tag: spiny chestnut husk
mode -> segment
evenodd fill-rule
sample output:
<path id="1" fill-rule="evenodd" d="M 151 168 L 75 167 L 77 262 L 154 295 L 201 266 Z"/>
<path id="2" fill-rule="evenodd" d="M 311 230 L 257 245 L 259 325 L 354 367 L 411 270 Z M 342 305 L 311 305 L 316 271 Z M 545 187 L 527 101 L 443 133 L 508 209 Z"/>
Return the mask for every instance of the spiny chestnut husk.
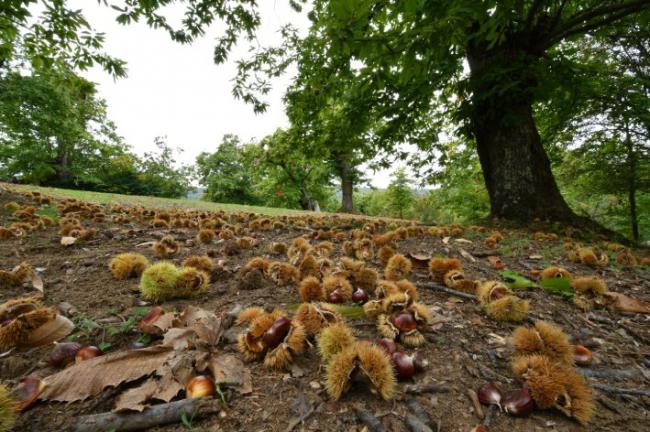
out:
<path id="1" fill-rule="evenodd" d="M 478 389 L 477 394 L 478 398 L 481 403 L 490 405 L 491 404 L 497 405 L 500 409 L 501 405 L 501 401 L 503 397 L 503 393 L 497 385 L 493 383 L 487 383 L 482 386 Z"/>
<path id="2" fill-rule="evenodd" d="M 203 375 L 197 375 L 190 380 L 186 386 L 186 392 L 187 398 L 191 399 L 205 397 L 210 397 L 214 395 L 216 390 L 215 385 L 213 381 L 210 377 Z"/>
<path id="3" fill-rule="evenodd" d="M 11 394 L 8 388 L 1 384 L 0 385 L 0 430 L 5 431 L 10 430 L 12 426 L 13 426 L 18 415 L 16 408 L 17 402 Z"/>
<path id="4" fill-rule="evenodd" d="M 326 360 L 328 360 L 345 349 L 355 344 L 356 339 L 351 329 L 343 322 L 339 322 L 331 325 L 323 330 L 317 337 L 317 343 L 318 349 L 322 357 Z"/>
<path id="5" fill-rule="evenodd" d="M 48 363 L 53 366 L 58 367 L 62 367 L 74 362 L 77 353 L 82 347 L 82 345 L 76 342 L 64 342 L 62 343 L 56 343 L 53 349 L 48 358 Z"/>
<path id="6" fill-rule="evenodd" d="M 352 385 L 356 381 L 365 382 L 385 400 L 393 398 L 395 387 L 395 380 L 394 373 L 390 358 L 381 348 L 369 343 L 355 344 L 345 349 L 332 357 L 326 366 L 327 372 L 326 388 L 329 394 L 334 400 L 338 400 Z"/>
<path id="7" fill-rule="evenodd" d="M 524 387 L 521 389 L 507 392 L 502 396 L 501 404 L 505 412 L 517 416 L 521 416 L 529 414 L 535 407 L 535 402 L 528 388 Z"/>
<path id="8" fill-rule="evenodd" d="M 568 337 L 561 328 L 551 323 L 539 320 L 535 322 L 534 328 L 520 326 L 513 331 L 510 341 L 515 351 L 515 355 L 527 355 L 540 354 L 548 357 L 549 359 L 563 363 L 567 365 L 572 365 L 574 361 L 574 349 L 570 343 Z"/>
<path id="9" fill-rule="evenodd" d="M 78 350 L 75 356 L 75 361 L 77 364 L 82 362 L 102 355 L 104 353 L 100 349 L 94 346 L 88 346 Z"/>

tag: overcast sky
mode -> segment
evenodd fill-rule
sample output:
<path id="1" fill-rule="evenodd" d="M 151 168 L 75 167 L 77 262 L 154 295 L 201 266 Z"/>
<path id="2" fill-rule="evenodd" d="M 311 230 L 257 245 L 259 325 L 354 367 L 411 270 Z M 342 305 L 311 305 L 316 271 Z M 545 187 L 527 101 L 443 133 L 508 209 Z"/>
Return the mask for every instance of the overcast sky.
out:
<path id="1" fill-rule="evenodd" d="M 231 94 L 231 80 L 235 75 L 235 61 L 247 55 L 247 44 L 241 44 L 234 50 L 228 63 L 218 66 L 213 63 L 212 57 L 215 38 L 220 32 L 217 24 L 203 38 L 188 46 L 171 41 L 166 32 L 152 29 L 141 23 L 122 26 L 115 21 L 115 11 L 90 0 L 71 0 L 71 7 L 82 9 L 87 19 L 96 30 L 106 33 L 105 51 L 127 62 L 128 77 L 115 81 L 100 68 L 82 74 L 98 84 L 100 96 L 108 101 L 109 116 L 117 125 L 118 131 L 138 154 L 155 149 L 153 142 L 156 136 L 166 136 L 170 145 L 185 150 L 179 159 L 185 163 L 193 163 L 197 154 L 203 151 L 214 151 L 224 134 L 233 133 L 245 140 L 262 138 L 279 127 L 286 127 L 288 123 L 281 98 L 292 77 L 284 76 L 274 82 L 273 90 L 267 98 L 271 105 L 265 114 L 254 114 L 251 106 L 234 99 Z M 283 24 L 290 22 L 305 31 L 309 24 L 306 17 L 293 11 L 286 0 L 263 0 L 259 2 L 263 25 L 257 33 L 258 43 L 265 46 L 280 42 L 278 30 Z M 388 184 L 390 171 L 368 172 L 374 186 L 383 188 Z M 171 18 L 180 16 L 182 9 L 170 8 L 167 15 Z"/>

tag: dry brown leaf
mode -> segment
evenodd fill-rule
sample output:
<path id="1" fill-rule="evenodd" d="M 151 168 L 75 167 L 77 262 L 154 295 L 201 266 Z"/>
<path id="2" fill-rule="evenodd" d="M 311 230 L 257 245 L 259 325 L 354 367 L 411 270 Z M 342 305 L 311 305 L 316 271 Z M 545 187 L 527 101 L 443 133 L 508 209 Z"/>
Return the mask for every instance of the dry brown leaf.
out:
<path id="1" fill-rule="evenodd" d="M 193 329 L 189 328 L 171 328 L 166 332 L 164 336 L 162 345 L 166 346 L 178 351 L 181 350 L 186 350 L 195 347 L 196 333 Z"/>
<path id="2" fill-rule="evenodd" d="M 459 251 L 462 256 L 467 259 L 473 262 L 476 262 L 476 258 L 473 256 L 468 252 L 461 248 L 459 248 Z"/>
<path id="3" fill-rule="evenodd" d="M 162 335 L 177 324 L 177 321 L 174 312 L 169 312 L 161 315 L 155 321 L 151 322 L 147 322 L 141 321 L 138 326 L 139 330 L 147 334 L 159 336 Z"/>
<path id="4" fill-rule="evenodd" d="M 77 238 L 68 236 L 63 236 L 60 241 L 61 245 L 66 246 L 73 245 L 77 240 Z"/>
<path id="5" fill-rule="evenodd" d="M 142 412 L 147 406 L 146 402 L 151 399 L 151 398 L 158 388 L 158 381 L 152 377 L 145 381 L 140 386 L 129 389 L 124 392 L 117 398 L 114 410 L 114 412 L 127 411 L 135 411 Z"/>
<path id="6" fill-rule="evenodd" d="M 408 253 L 408 256 L 414 265 L 418 267 L 427 267 L 430 260 L 431 260 L 432 256 L 427 254 L 421 253 Z"/>
<path id="7" fill-rule="evenodd" d="M 442 240 L 442 241 L 444 244 L 448 244 L 451 238 L 450 236 L 446 236 L 448 237 L 444 237 Z"/>
<path id="8" fill-rule="evenodd" d="M 72 402 L 82 400 L 100 393 L 107 387 L 133 381 L 152 374 L 163 367 L 166 362 L 176 353 L 170 347 L 159 345 L 143 349 L 124 351 L 108 354 L 84 361 L 48 377 L 44 380 L 46 387 L 38 399 L 66 402 Z"/>
<path id="9" fill-rule="evenodd" d="M 37 399 L 39 395 L 43 390 L 45 386 L 44 382 L 40 378 L 33 376 L 20 377 L 19 384 L 11 390 L 11 396 L 14 400 L 18 401 L 17 405 L 17 409 L 21 411 L 32 405 Z"/>
<path id="10" fill-rule="evenodd" d="M 470 240 L 462 238 L 459 238 L 454 240 L 454 241 L 460 243 L 472 244 L 473 242 Z"/>
<path id="11" fill-rule="evenodd" d="M 607 292 L 603 295 L 614 301 L 613 302 L 613 307 L 619 311 L 649 314 L 650 312 L 650 305 L 642 301 L 628 296 L 621 293 L 613 292 Z"/>
<path id="12" fill-rule="evenodd" d="M 220 355 L 215 355 L 210 359 L 208 367 L 212 373 L 216 384 L 231 386 L 242 386 L 244 379 L 244 372 L 246 368 L 241 360 L 233 355 L 227 354 Z"/>
<path id="13" fill-rule="evenodd" d="M 19 345 L 26 348 L 37 347 L 61 340 L 72 332 L 75 326 L 69 319 L 61 315 L 57 314 L 55 319 L 52 320 L 39 327 L 30 333 L 28 338 Z"/>
<path id="14" fill-rule="evenodd" d="M 31 280 L 32 284 L 33 287 L 42 293 L 44 292 L 44 284 L 42 278 L 35 272 L 33 272 L 31 276 Z"/>

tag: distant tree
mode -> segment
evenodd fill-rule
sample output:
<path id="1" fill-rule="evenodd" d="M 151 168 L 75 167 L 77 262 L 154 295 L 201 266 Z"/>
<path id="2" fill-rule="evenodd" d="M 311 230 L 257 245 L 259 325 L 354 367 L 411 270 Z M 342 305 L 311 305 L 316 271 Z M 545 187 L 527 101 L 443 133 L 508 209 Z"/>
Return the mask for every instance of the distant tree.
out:
<path id="1" fill-rule="evenodd" d="M 191 184 L 194 174 L 193 168 L 188 166 L 178 166 L 174 153 L 183 151 L 180 149 L 173 149 L 167 143 L 165 137 L 155 137 L 155 144 L 158 148 L 158 152 L 147 152 L 139 163 L 139 178 L 142 183 L 146 195 L 174 198 L 184 197 L 190 192 L 195 189 Z"/>
<path id="2" fill-rule="evenodd" d="M 94 84 L 80 77 L 66 67 L 58 67 L 34 71 L 31 75 L 12 70 L 0 78 L 0 172 L 4 177 L 32 183 L 66 187 L 74 187 L 79 184 L 90 184 L 102 182 L 96 174 L 111 156 L 124 153 L 127 149 L 115 131 L 115 126 L 107 119 L 105 102 L 97 97 Z"/>
<path id="3" fill-rule="evenodd" d="M 254 204 L 258 202 L 253 189 L 253 176 L 245 161 L 245 147 L 241 142 L 240 138 L 231 134 L 226 134 L 214 153 L 203 152 L 198 155 L 196 163 L 200 183 L 205 186 L 204 198 L 209 201 L 225 203 Z"/>
<path id="4" fill-rule="evenodd" d="M 411 186 L 411 181 L 408 177 L 404 168 L 400 168 L 394 173 L 393 178 L 387 189 L 387 193 L 388 203 L 391 209 L 401 218 L 403 218 L 406 211 L 413 203 L 415 194 Z"/>

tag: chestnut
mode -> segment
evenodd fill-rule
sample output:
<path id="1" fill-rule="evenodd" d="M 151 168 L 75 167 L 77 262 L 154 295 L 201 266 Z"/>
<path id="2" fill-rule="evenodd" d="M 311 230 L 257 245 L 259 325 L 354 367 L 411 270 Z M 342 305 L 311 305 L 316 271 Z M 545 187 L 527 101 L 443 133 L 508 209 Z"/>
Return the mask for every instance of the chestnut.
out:
<path id="1" fill-rule="evenodd" d="M 395 351 L 391 356 L 395 370 L 397 374 L 397 378 L 401 380 L 408 379 L 412 377 L 415 373 L 415 365 L 412 357 L 400 351 Z"/>
<path id="2" fill-rule="evenodd" d="M 412 313 L 407 311 L 403 311 L 392 317 L 391 320 L 393 324 L 396 328 L 402 332 L 406 332 L 417 329 L 417 323 Z"/>
<path id="3" fill-rule="evenodd" d="M 502 398 L 502 407 L 506 413 L 514 415 L 527 415 L 534 409 L 535 403 L 530 391 L 527 387 L 523 387 L 523 388 L 505 393 Z"/>
<path id="4" fill-rule="evenodd" d="M 478 389 L 477 394 L 479 401 L 483 404 L 493 404 L 499 406 L 503 396 L 503 392 L 501 390 L 496 384 L 492 383 L 487 383 L 482 386 Z"/>
<path id="5" fill-rule="evenodd" d="M 414 364 L 416 372 L 420 372 L 427 368 L 429 364 L 429 362 L 421 351 L 417 351 L 410 357 L 412 357 Z"/>
<path id="6" fill-rule="evenodd" d="M 215 385 L 213 381 L 210 377 L 203 375 L 197 375 L 189 381 L 186 387 L 186 392 L 187 398 L 194 399 L 194 398 L 209 397 L 215 395 Z"/>
<path id="7" fill-rule="evenodd" d="M 352 295 L 352 299 L 354 303 L 362 304 L 367 302 L 369 298 L 367 293 L 362 289 L 361 288 L 357 288 L 353 293 Z"/>
<path id="8" fill-rule="evenodd" d="M 274 348 L 280 344 L 284 339 L 288 333 L 290 329 L 291 325 L 291 321 L 289 318 L 282 316 L 275 320 L 275 322 L 266 330 L 262 336 L 263 342 L 270 348 Z"/>
<path id="9" fill-rule="evenodd" d="M 385 350 L 388 355 L 392 355 L 393 353 L 397 351 L 397 346 L 394 340 L 387 338 L 383 338 L 378 341 L 378 345 Z"/>
<path id="10" fill-rule="evenodd" d="M 58 367 L 62 367 L 67 365 L 75 361 L 75 357 L 77 353 L 82 347 L 82 345 L 76 342 L 64 342 L 62 343 L 56 343 L 53 349 L 48 358 L 48 363 L 53 366 Z"/>
<path id="11" fill-rule="evenodd" d="M 330 303 L 339 304 L 344 302 L 344 299 L 338 289 L 335 290 L 329 293 L 326 300 Z"/>
<path id="12" fill-rule="evenodd" d="M 591 364 L 593 360 L 593 354 L 589 349 L 582 345 L 574 345 L 574 361 L 576 365 L 581 366 L 587 366 Z"/>
<path id="13" fill-rule="evenodd" d="M 94 346 L 87 346 L 79 349 L 75 356 L 75 363 L 79 363 L 103 355 L 102 351 L 98 348 Z"/>

